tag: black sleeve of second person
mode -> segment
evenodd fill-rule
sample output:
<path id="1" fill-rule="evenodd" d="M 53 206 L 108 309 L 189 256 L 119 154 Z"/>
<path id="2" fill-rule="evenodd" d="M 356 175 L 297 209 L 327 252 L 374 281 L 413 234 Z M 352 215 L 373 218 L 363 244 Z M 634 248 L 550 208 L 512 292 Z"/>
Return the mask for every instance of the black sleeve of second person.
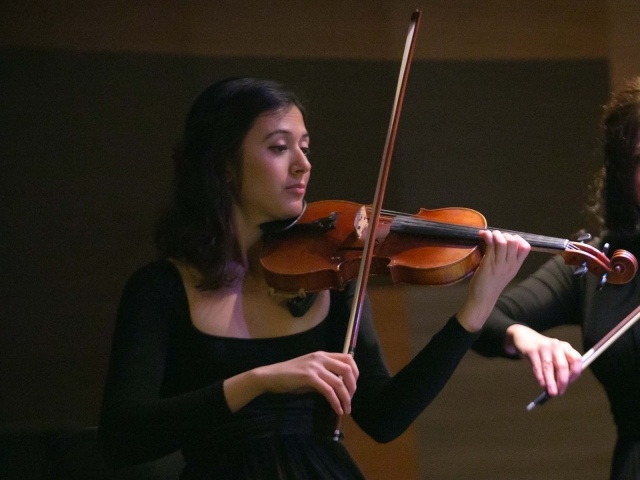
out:
<path id="1" fill-rule="evenodd" d="M 515 358 L 505 353 L 504 346 L 506 331 L 509 326 L 517 323 L 526 325 L 539 332 L 562 325 L 577 324 L 581 323 L 581 313 L 579 295 L 579 283 L 586 281 L 574 275 L 572 268 L 565 265 L 562 257 L 556 256 L 549 260 L 534 273 L 502 294 L 486 322 L 479 339 L 473 346 L 473 350 L 484 356 L 498 356 Z"/>

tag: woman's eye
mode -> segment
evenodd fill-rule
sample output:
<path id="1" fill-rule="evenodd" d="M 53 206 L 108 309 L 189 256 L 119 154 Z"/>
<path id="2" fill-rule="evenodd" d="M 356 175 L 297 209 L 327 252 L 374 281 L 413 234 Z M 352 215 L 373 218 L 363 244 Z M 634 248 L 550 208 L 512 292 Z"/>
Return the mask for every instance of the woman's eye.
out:
<path id="1" fill-rule="evenodd" d="M 278 154 L 286 152 L 289 148 L 287 145 L 276 145 L 269 147 L 269 149 Z M 300 149 L 306 157 L 310 154 L 310 148 L 308 147 L 300 147 Z"/>

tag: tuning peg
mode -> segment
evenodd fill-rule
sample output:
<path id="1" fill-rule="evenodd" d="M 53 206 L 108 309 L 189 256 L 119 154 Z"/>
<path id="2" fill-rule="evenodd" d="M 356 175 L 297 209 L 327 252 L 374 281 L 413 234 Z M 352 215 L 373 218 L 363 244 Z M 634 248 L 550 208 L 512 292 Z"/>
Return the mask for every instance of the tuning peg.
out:
<path id="1" fill-rule="evenodd" d="M 585 232 L 583 233 L 582 233 L 577 237 L 577 241 L 583 243 L 590 241 L 592 239 L 592 235 L 589 233 Z"/>
<path id="2" fill-rule="evenodd" d="M 610 245 L 609 243 L 605 243 L 602 247 L 602 251 L 605 256 L 608 256 L 610 249 Z"/>
<path id="3" fill-rule="evenodd" d="M 576 276 L 583 276 L 588 270 L 587 263 L 585 262 L 583 262 L 579 267 L 578 266 L 574 272 L 575 277 Z"/>
<path id="4" fill-rule="evenodd" d="M 597 289 L 598 290 L 602 290 L 604 286 L 607 282 L 607 273 L 605 273 L 601 278 L 598 284 Z"/>

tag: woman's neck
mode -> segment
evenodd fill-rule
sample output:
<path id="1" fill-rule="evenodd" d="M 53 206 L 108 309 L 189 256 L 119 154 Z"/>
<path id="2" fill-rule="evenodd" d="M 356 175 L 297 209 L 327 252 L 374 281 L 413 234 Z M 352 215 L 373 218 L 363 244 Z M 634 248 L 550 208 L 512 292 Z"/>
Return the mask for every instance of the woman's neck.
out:
<path id="1" fill-rule="evenodd" d="M 260 266 L 259 259 L 262 243 L 262 237 L 263 233 L 258 224 L 249 220 L 236 205 L 234 209 L 233 223 L 242 261 L 246 269 L 245 274 L 253 274 L 260 271 Z"/>

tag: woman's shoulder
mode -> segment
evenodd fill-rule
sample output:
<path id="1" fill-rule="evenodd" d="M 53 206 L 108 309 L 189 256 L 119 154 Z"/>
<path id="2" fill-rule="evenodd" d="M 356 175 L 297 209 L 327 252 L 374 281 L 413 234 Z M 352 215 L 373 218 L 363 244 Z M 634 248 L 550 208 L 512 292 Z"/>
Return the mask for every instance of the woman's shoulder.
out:
<path id="1" fill-rule="evenodd" d="M 141 287 L 158 289 L 156 288 L 168 289 L 175 288 L 181 285 L 181 280 L 180 275 L 174 263 L 165 259 L 150 262 L 138 268 L 132 273 L 127 281 L 127 288 L 139 288 Z"/>
<path id="2" fill-rule="evenodd" d="M 152 276 L 177 275 L 177 269 L 174 263 L 168 259 L 159 259 L 147 263 L 137 268 L 130 277 L 144 276 L 147 277 Z"/>

